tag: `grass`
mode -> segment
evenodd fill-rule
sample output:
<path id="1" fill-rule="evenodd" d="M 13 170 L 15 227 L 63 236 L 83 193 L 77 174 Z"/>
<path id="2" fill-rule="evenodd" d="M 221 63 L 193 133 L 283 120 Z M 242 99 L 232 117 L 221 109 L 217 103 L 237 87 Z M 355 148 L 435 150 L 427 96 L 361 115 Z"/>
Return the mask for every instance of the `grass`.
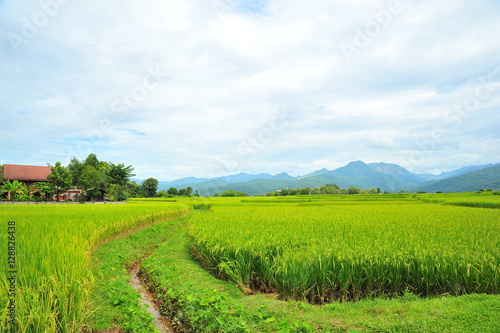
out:
<path id="1" fill-rule="evenodd" d="M 151 288 L 158 296 L 164 315 L 168 316 L 176 326 L 176 332 L 498 332 L 500 327 L 497 317 L 500 307 L 500 296 L 475 294 L 456 297 L 444 296 L 423 299 L 410 292 L 405 292 L 402 296 L 391 299 L 377 298 L 345 303 L 334 302 L 323 306 L 317 306 L 301 301 L 281 301 L 263 294 L 246 295 L 233 285 L 218 279 L 199 266 L 189 253 L 189 238 L 187 234 L 188 219 L 182 219 L 180 225 L 173 227 L 167 240 L 149 257 L 143 263 L 142 270 Z M 194 216 L 206 213 L 197 211 Z"/>
<path id="2" fill-rule="evenodd" d="M 125 205 L 76 205 L 60 206 L 38 205 L 7 205 L 0 207 L 0 221 L 16 220 L 18 278 L 17 315 L 19 332 L 72 332 L 112 330 L 117 328 L 130 332 L 152 332 L 151 320 L 137 301 L 137 295 L 128 284 L 127 268 L 154 250 L 154 254 L 144 260 L 142 272 L 161 303 L 164 314 L 172 319 L 179 332 L 499 332 L 500 295 L 478 294 L 458 296 L 440 295 L 421 299 L 413 288 L 404 288 L 398 293 L 349 302 L 336 301 L 320 306 L 301 301 L 281 301 L 266 294 L 246 295 L 232 283 L 220 280 L 205 270 L 192 258 L 188 226 L 201 221 L 207 216 L 216 215 L 218 210 L 235 211 L 244 208 L 239 220 L 258 215 L 258 208 L 285 211 L 289 206 L 293 217 L 300 217 L 296 212 L 345 211 L 354 221 L 364 216 L 369 219 L 373 212 L 382 212 L 385 202 L 392 202 L 404 211 L 417 206 L 426 207 L 418 212 L 417 216 L 429 216 L 441 209 L 446 212 L 457 212 L 467 221 L 473 215 L 485 220 L 499 213 L 494 209 L 448 206 L 420 202 L 419 197 L 434 200 L 472 202 L 476 200 L 498 200 L 485 197 L 461 195 L 420 195 L 316 197 L 301 196 L 283 201 L 279 198 L 257 198 L 260 202 L 253 202 L 251 198 L 202 198 L 176 199 L 176 203 L 169 201 L 134 201 Z M 476 229 L 485 237 L 479 241 L 457 244 L 452 253 L 467 256 L 470 251 L 480 253 L 486 243 L 498 255 L 498 217 L 491 226 L 477 225 Z M 450 213 L 449 221 L 458 221 L 454 228 L 437 228 L 440 241 L 462 234 L 473 240 L 476 234 L 468 229 L 468 225 Z M 7 332 L 7 294 L 2 292 L 0 296 L 0 331 Z M 321 220 L 311 215 L 313 229 L 294 231 L 299 236 L 321 226 Z M 161 220 L 186 213 L 188 205 L 194 208 L 188 217 L 157 223 Z M 367 203 L 371 208 L 366 215 L 355 215 Z M 4 269 L 0 273 L 0 284 L 8 288 Z M 6 244 L 7 236 L 6 232 L 0 234 L 2 248 Z M 6 267 L 6 255 L 0 255 L 0 267 Z M 308 243 L 295 242 L 291 248 L 299 249 Z M 498 270 L 498 260 L 490 266 Z M 385 240 L 392 239 L 389 232 Z M 488 281 L 499 284 L 494 278 Z M 231 272 L 229 262 L 227 272 Z"/>
<path id="3" fill-rule="evenodd" d="M 104 244 L 97 249 L 93 256 L 92 269 L 95 275 L 99 277 L 99 282 L 92 291 L 91 297 L 94 301 L 95 310 L 89 319 L 87 325 L 93 331 L 104 331 L 118 328 L 125 332 L 135 332 L 139 333 L 156 332 L 150 314 L 137 302 L 140 296 L 129 283 L 130 277 L 129 272 L 132 267 L 141 262 L 143 258 L 152 253 L 169 235 L 172 228 L 179 223 L 177 218 L 160 222 L 154 225 Z"/>
<path id="4" fill-rule="evenodd" d="M 0 243 L 3 249 L 7 249 L 7 221 L 14 220 L 16 224 L 16 258 L 17 280 L 15 300 L 16 306 L 16 330 L 22 332 L 80 332 L 95 308 L 90 293 L 99 279 L 90 269 L 92 252 L 101 244 L 116 237 L 124 232 L 150 225 L 160 220 L 183 214 L 187 211 L 187 206 L 176 204 L 143 202 L 121 205 L 1 205 L 0 210 L 0 221 L 5 221 L 5 232 L 0 233 Z M 7 293 L 0 292 L 0 331 L 8 331 L 11 327 L 7 320 L 7 305 L 10 300 Z M 3 288 L 7 286 L 7 275 L 5 269 L 0 269 L 0 284 Z M 7 256 L 5 252 L 0 255 L 0 267 L 7 267 Z"/>

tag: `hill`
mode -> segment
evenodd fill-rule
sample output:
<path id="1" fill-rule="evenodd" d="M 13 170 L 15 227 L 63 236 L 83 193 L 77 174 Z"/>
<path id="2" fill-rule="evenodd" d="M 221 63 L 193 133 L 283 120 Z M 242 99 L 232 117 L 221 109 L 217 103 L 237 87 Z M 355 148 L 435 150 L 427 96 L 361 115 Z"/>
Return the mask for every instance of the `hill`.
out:
<path id="1" fill-rule="evenodd" d="M 489 188 L 493 190 L 500 190 L 500 163 L 480 170 L 474 171 L 461 175 L 448 178 L 435 182 L 424 184 L 413 189 L 413 191 L 438 192 L 436 191 L 447 192 L 465 192 L 476 191 Z"/>
<path id="2" fill-rule="evenodd" d="M 280 189 L 294 189 L 306 187 L 315 187 L 327 184 L 336 184 L 343 188 L 354 186 L 363 189 L 378 188 L 383 191 L 396 192 L 401 190 L 406 191 L 433 191 L 433 185 L 438 184 L 443 180 L 451 178 L 465 176 L 471 173 L 490 167 L 492 165 L 471 166 L 448 172 L 444 172 L 439 175 L 421 174 L 415 174 L 396 164 L 380 163 L 371 163 L 367 164 L 361 161 L 349 162 L 346 166 L 333 170 L 321 169 L 300 177 L 294 177 L 284 172 L 279 174 L 273 175 L 263 173 L 255 175 L 244 173 L 208 179 L 204 178 L 188 177 L 169 182 L 159 182 L 159 190 L 167 190 L 171 187 L 181 188 L 192 187 L 194 191 L 198 190 L 202 196 L 212 196 L 216 193 L 221 193 L 228 190 L 233 190 L 247 193 L 251 195 L 260 195 Z M 489 188 L 487 181 L 482 183 L 469 179 L 470 187 L 464 187 L 464 191 L 472 187 Z"/>

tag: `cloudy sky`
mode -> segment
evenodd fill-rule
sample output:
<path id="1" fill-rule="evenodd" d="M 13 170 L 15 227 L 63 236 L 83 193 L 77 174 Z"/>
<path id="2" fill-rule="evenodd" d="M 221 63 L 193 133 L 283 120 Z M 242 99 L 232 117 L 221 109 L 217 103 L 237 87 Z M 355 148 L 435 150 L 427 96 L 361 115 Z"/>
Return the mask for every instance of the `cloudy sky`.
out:
<path id="1" fill-rule="evenodd" d="M 138 178 L 156 177 L 160 180 L 170 180 L 186 176 L 211 177 L 243 172 L 302 175 L 321 168 L 335 169 L 355 160 L 395 163 L 417 173 L 446 171 L 470 165 L 500 162 L 500 2 L 496 0 L 410 0 L 370 1 L 298 0 L 118 0 L 96 1 L 57 0 L 0 0 L 0 163 L 44 165 L 58 161 L 66 163 L 73 157 L 83 159 L 92 152 L 101 160 L 133 165 Z"/>

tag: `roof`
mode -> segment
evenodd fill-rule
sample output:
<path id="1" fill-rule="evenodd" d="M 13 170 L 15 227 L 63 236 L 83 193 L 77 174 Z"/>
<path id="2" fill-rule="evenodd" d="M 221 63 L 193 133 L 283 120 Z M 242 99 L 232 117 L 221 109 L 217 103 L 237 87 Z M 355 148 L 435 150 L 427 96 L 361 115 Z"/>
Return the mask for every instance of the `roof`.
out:
<path id="1" fill-rule="evenodd" d="M 49 181 L 47 177 L 51 172 L 51 167 L 47 166 L 40 166 L 20 165 L 4 164 L 3 172 L 4 174 L 4 180 L 34 181 Z"/>

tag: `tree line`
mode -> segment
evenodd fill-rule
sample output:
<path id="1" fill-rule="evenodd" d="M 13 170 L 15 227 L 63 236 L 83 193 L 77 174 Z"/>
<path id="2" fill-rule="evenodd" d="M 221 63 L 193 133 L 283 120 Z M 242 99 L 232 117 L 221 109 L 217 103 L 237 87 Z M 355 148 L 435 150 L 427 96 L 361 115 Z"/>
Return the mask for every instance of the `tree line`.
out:
<path id="1" fill-rule="evenodd" d="M 313 188 L 307 187 L 296 189 L 283 189 L 266 193 L 268 197 L 269 196 L 276 196 L 299 195 L 320 195 L 343 194 L 380 194 L 381 192 L 380 188 L 373 188 L 363 190 L 357 187 L 351 187 L 344 189 L 340 188 L 337 184 L 328 184 L 320 186 Z M 383 193 L 388 193 L 387 191 Z"/>
<path id="2" fill-rule="evenodd" d="M 156 179 L 150 178 L 138 184 L 134 181 L 129 180 L 136 175 L 132 173 L 134 169 L 131 165 L 119 164 L 115 164 L 111 162 L 100 161 L 95 154 L 89 154 L 85 160 L 81 161 L 75 157 L 65 166 L 60 162 L 57 162 L 53 165 L 48 164 L 51 168 L 51 172 L 47 177 L 50 182 L 39 182 L 29 185 L 23 183 L 17 180 L 8 180 L 0 184 L 0 190 L 4 198 L 10 197 L 10 200 L 24 201 L 41 200 L 51 200 L 55 197 L 59 199 L 60 195 L 72 188 L 78 189 L 83 192 L 79 200 L 89 201 L 102 200 L 105 198 L 112 201 L 120 201 L 136 197 L 150 197 L 155 196 L 158 183 Z M 2 174 L 0 180 L 4 178 Z"/>

